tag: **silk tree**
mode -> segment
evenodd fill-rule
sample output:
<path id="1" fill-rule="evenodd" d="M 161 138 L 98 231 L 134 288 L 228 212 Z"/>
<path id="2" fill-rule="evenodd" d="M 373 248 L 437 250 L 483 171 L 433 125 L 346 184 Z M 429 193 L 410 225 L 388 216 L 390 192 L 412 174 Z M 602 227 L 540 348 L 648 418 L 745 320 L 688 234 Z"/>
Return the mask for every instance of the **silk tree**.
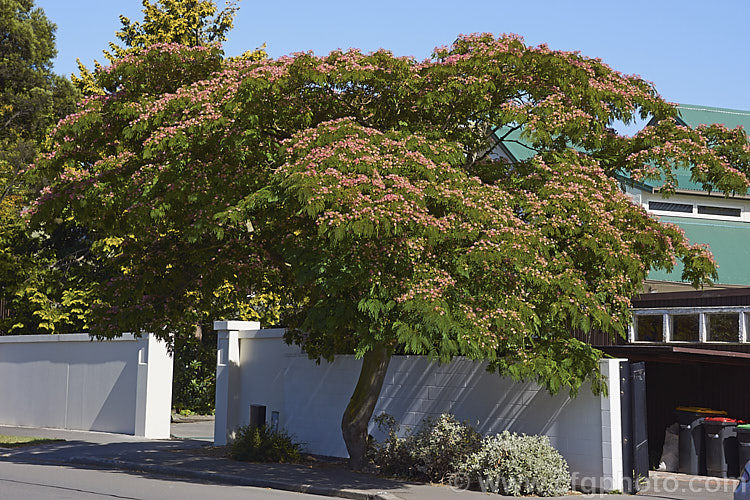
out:
<path id="1" fill-rule="evenodd" d="M 389 52 L 336 51 L 321 57 L 308 53 L 259 61 L 222 61 L 211 48 L 158 44 L 133 53 L 95 75 L 105 94 L 91 97 L 80 112 L 59 124 L 50 153 L 37 166 L 37 173 L 55 181 L 34 208 L 36 220 L 49 224 L 66 216 L 89 228 L 98 248 L 106 249 L 114 279 L 100 285 L 93 329 L 106 337 L 127 330 L 159 332 L 184 320 L 184 310 L 225 311 L 231 297 L 254 293 L 258 288 L 278 287 L 293 307 L 285 319 L 288 341 L 299 343 L 314 360 L 353 352 L 363 359 L 362 372 L 341 424 L 353 468 L 363 465 L 368 424 L 393 353 L 425 354 L 443 363 L 458 355 L 485 362 L 500 374 L 537 381 L 551 392 L 577 390 L 588 379 L 595 391 L 605 388 L 597 370 L 600 352 L 572 337 L 573 329 L 623 335 L 628 325 L 630 302 L 650 270 L 684 264 L 684 278 L 697 286 L 709 283 L 717 269 L 707 248 L 690 244 L 678 228 L 657 222 L 620 192 L 621 179 L 662 179 L 669 195 L 675 167 L 691 169 L 694 180 L 729 194 L 746 193 L 749 150 L 744 132 L 717 127 L 692 131 L 674 124 L 675 109 L 641 78 L 619 74 L 597 59 L 531 46 L 514 36 L 471 35 L 439 49 L 426 61 L 395 57 Z M 521 140 L 530 156 L 511 165 L 488 154 L 497 131 L 504 140 Z M 650 115 L 659 124 L 632 137 L 616 133 L 611 125 Z"/>

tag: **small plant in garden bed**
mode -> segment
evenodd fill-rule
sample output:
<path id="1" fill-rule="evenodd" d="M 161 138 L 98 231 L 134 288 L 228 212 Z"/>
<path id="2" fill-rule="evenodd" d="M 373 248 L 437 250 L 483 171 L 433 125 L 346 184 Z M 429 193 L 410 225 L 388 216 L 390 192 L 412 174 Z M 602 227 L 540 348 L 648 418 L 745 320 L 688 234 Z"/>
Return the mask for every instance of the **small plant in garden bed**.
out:
<path id="1" fill-rule="evenodd" d="M 266 425 L 262 426 L 243 426 L 238 429 L 236 438 L 231 445 L 229 455 L 232 459 L 244 461 L 269 462 L 278 462 L 283 463 L 298 462 L 302 461 L 302 445 L 294 441 L 291 436 L 282 430 L 275 430 Z"/>

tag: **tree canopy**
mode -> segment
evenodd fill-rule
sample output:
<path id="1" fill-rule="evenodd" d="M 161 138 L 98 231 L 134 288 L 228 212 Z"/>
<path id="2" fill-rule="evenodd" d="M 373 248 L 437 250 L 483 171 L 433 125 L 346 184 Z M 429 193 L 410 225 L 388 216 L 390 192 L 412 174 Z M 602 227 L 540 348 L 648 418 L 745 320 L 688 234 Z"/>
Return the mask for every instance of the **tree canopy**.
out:
<path id="1" fill-rule="evenodd" d="M 129 330 L 162 332 L 181 321 L 185 310 L 225 311 L 230 298 L 251 295 L 264 287 L 282 286 L 295 310 L 285 319 L 289 337 L 316 359 L 350 351 L 364 357 L 363 371 L 342 425 L 354 464 L 363 457 L 366 428 L 390 357 L 394 352 L 425 354 L 444 361 L 458 354 L 489 362 L 492 368 L 520 379 L 533 379 L 554 392 L 564 388 L 575 391 L 586 379 L 601 387 L 596 364 L 601 353 L 572 337 L 573 329 L 624 335 L 631 301 L 651 268 L 672 269 L 678 259 L 684 263 L 684 278 L 698 286 L 710 282 L 716 267 L 706 247 L 690 245 L 678 228 L 658 223 L 620 191 L 618 179 L 663 179 L 668 194 L 675 168 L 690 168 L 694 180 L 729 194 L 746 193 L 749 150 L 744 132 L 717 127 L 695 131 L 675 124 L 675 108 L 660 98 L 651 84 L 581 55 L 525 45 L 521 37 L 482 35 L 460 36 L 451 47 L 437 47 L 432 58 L 422 62 L 381 52 L 336 51 L 322 58 L 307 52 L 273 60 L 222 61 L 216 48 L 155 44 L 129 54 L 94 75 L 104 93 L 85 100 L 80 111 L 59 123 L 50 152 L 36 165 L 37 174 L 55 181 L 34 208 L 36 219 L 49 226 L 68 216 L 89 229 L 95 247 L 105 251 L 113 278 L 96 289 L 100 302 L 91 331 L 106 336 Z M 531 158 L 511 165 L 492 156 L 494 131 L 507 139 L 515 132 L 533 152 Z M 615 121 L 631 122 L 636 116 L 657 118 L 658 124 L 630 138 L 610 128 Z"/>

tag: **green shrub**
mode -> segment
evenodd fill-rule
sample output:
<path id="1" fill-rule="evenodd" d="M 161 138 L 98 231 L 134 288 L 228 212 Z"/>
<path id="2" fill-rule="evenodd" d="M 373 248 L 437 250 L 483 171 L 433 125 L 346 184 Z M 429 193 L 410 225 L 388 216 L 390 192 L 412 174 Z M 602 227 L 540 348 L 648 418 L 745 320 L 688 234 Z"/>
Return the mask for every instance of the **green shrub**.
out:
<path id="1" fill-rule="evenodd" d="M 230 452 L 230 457 L 236 460 L 262 462 L 278 462 L 282 463 L 297 462 L 301 461 L 301 444 L 294 442 L 291 436 L 284 431 L 275 430 L 265 426 L 243 426 L 238 429 L 236 438 L 231 445 Z"/>
<path id="2" fill-rule="evenodd" d="M 173 407 L 178 413 L 187 414 L 214 414 L 214 408 L 216 384 L 215 376 L 217 355 L 216 340 L 216 332 L 204 327 L 202 339 L 194 338 L 192 331 L 175 336 L 173 348 L 174 364 L 173 387 Z"/>
<path id="3" fill-rule="evenodd" d="M 571 480 L 566 461 L 551 445 L 547 436 L 530 436 L 513 434 L 505 432 L 485 438 L 482 442 L 480 450 L 472 454 L 460 470 L 472 481 L 478 481 L 482 490 L 500 494 L 518 496 L 523 495 L 556 496 L 565 495 L 569 489 Z"/>
<path id="4" fill-rule="evenodd" d="M 408 433 L 403 439 L 398 437 L 399 428 L 392 416 L 383 413 L 374 420 L 380 428 L 387 431 L 388 437 L 381 443 L 374 444 L 371 448 L 370 457 L 383 474 L 423 481 L 442 482 L 448 479 L 472 453 L 479 449 L 481 437 L 470 425 L 457 421 L 452 415 L 444 414 L 435 419 L 426 419 L 415 434 Z"/>

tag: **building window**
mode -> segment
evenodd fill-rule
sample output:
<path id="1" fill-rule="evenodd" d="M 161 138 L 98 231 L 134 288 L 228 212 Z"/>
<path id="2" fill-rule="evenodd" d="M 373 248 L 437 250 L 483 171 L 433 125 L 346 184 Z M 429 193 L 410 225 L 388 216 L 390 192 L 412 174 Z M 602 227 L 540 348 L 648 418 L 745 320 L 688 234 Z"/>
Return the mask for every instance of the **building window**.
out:
<path id="1" fill-rule="evenodd" d="M 737 342 L 739 339 L 739 334 L 740 324 L 739 326 L 740 317 L 740 313 L 706 313 L 707 321 L 707 331 L 706 340 L 712 342 Z"/>
<path id="2" fill-rule="evenodd" d="M 670 341 L 699 342 L 700 338 L 700 314 L 677 314 L 675 315 L 671 315 L 671 330 Z"/>
<path id="3" fill-rule="evenodd" d="M 697 343 L 712 342 L 735 343 L 750 343 L 746 315 L 750 313 L 750 306 L 730 307 L 724 307 L 651 309 L 639 309 L 633 311 L 633 324 L 630 330 L 630 341 L 635 342 L 686 342 Z"/>
<path id="4" fill-rule="evenodd" d="M 649 209 L 653 210 L 670 212 L 687 213 L 693 213 L 693 205 L 691 204 L 676 203 L 656 201 L 649 201 Z"/>
<path id="5" fill-rule="evenodd" d="M 710 206 L 698 205 L 697 209 L 698 214 L 713 215 L 725 217 L 741 217 L 741 209 L 737 208 L 733 208 Z"/>
<path id="6" fill-rule="evenodd" d="M 635 340 L 639 341 L 658 342 L 664 342 L 663 321 L 663 315 L 640 315 L 636 317 L 636 322 Z"/>
<path id="7" fill-rule="evenodd" d="M 648 200 L 648 211 L 660 212 L 665 215 L 672 214 L 680 216 L 684 216 L 689 215 L 697 218 L 727 220 L 742 220 L 743 215 L 743 211 L 742 207 L 732 207 L 700 204 L 681 201 L 666 201 Z"/>

